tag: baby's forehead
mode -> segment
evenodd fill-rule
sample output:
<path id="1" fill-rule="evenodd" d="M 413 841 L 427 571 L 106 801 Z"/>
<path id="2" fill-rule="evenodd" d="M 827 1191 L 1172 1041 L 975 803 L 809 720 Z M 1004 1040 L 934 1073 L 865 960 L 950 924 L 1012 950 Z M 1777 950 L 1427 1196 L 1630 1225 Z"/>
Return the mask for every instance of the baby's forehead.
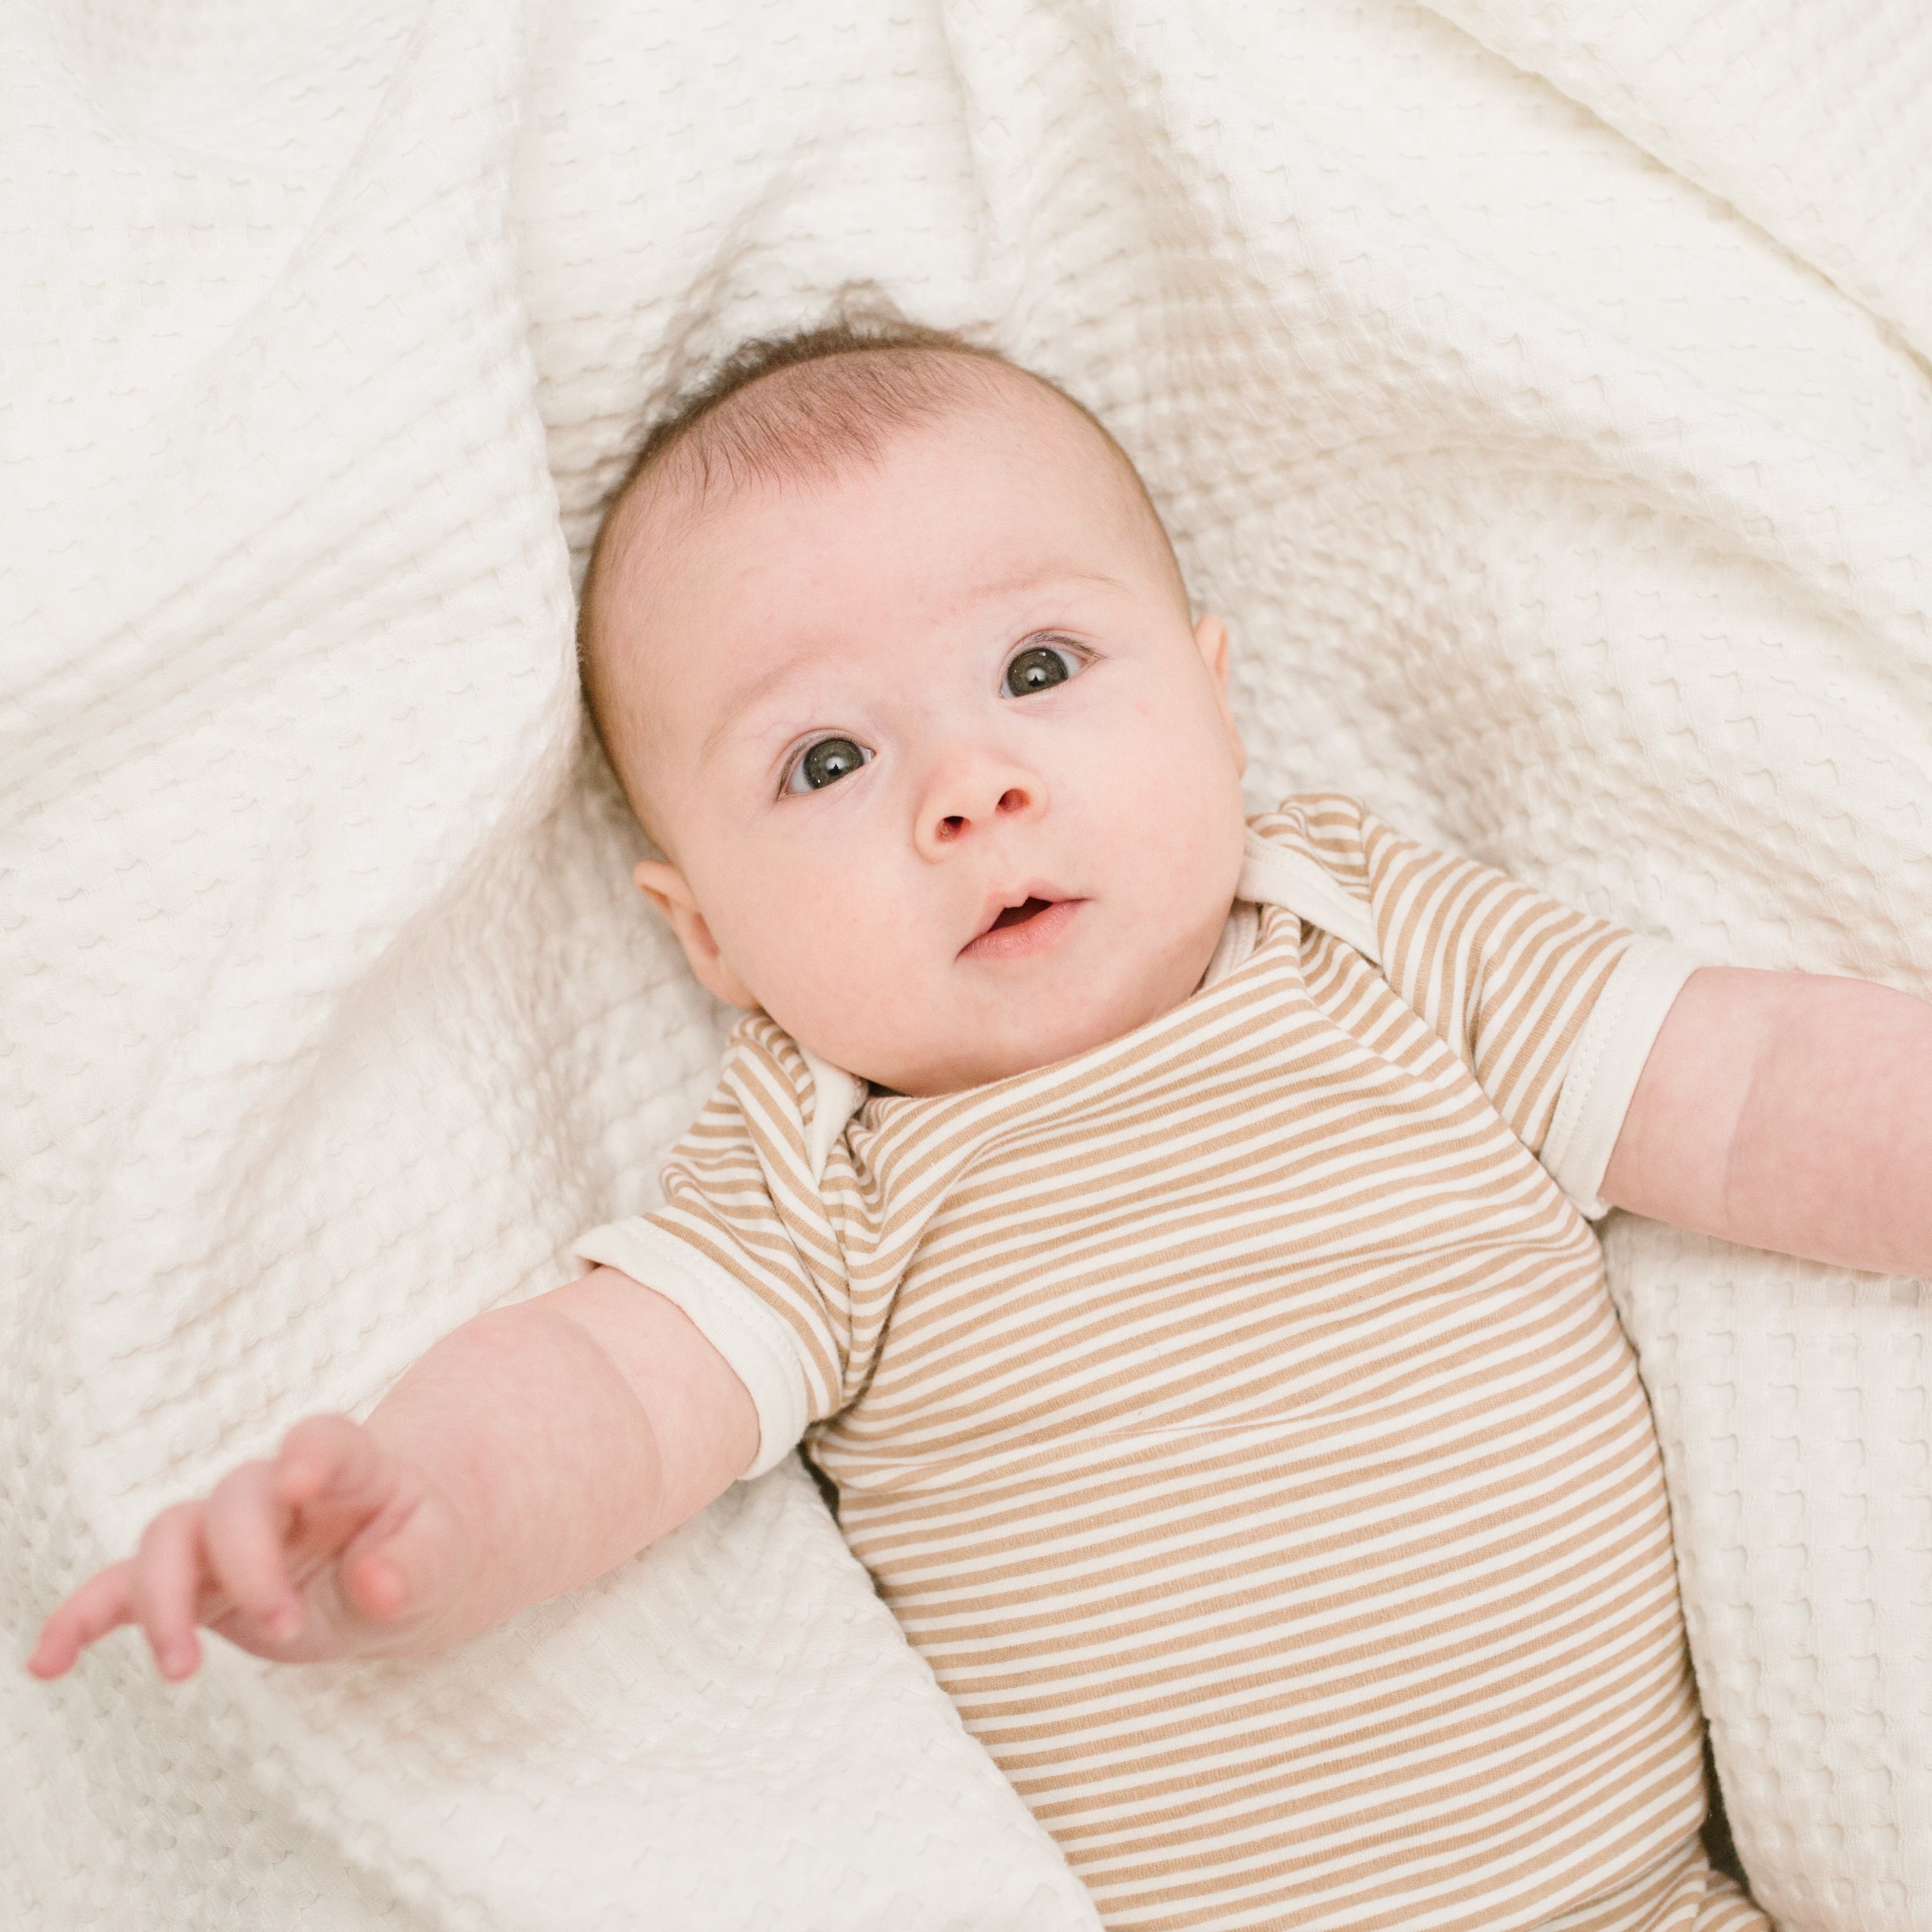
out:
<path id="1" fill-rule="evenodd" d="M 640 508 L 701 515 L 746 491 L 832 495 L 855 470 L 878 467 L 892 446 L 910 436 L 965 450 L 988 436 L 1018 434 L 1052 439 L 1061 458 L 1101 475 L 1122 472 L 1138 491 L 1139 477 L 1103 428 L 1073 400 L 1046 381 L 994 357 L 948 350 L 844 355 L 780 368 L 730 394 L 648 450 L 634 482 Z"/>
<path id="2" fill-rule="evenodd" d="M 1111 524 L 1125 525 L 1184 608 L 1186 597 L 1164 527 L 1134 466 L 1098 420 L 1054 386 L 993 357 L 950 350 L 836 356 L 776 369 L 653 438 L 605 524 L 585 586 L 580 640 L 585 686 L 601 736 L 632 790 L 626 769 L 657 721 L 650 698 L 654 612 L 692 563 L 740 520 L 733 512 L 782 500 L 835 500 L 856 475 L 878 470 L 894 446 L 908 438 L 970 461 L 969 451 L 1022 439 L 1080 485 L 1075 498 Z M 922 487 L 944 503 L 946 463 L 924 466 Z"/>

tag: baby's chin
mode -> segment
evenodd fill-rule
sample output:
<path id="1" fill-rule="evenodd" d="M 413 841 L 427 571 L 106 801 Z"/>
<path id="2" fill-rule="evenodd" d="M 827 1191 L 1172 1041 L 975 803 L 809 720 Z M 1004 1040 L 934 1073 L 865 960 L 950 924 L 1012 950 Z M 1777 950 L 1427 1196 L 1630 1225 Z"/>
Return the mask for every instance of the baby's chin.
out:
<path id="1" fill-rule="evenodd" d="M 872 1042 L 842 1060 L 836 1053 L 822 1055 L 886 1091 L 919 1097 L 935 1097 L 986 1086 L 1077 1058 L 1129 1034 L 1182 1003 L 1192 989 L 1198 976 L 1098 998 L 1091 987 L 1075 986 L 1055 996 L 1026 998 L 1004 1024 L 987 1024 L 983 1015 L 962 1016 L 958 1027 L 904 1042 Z"/>

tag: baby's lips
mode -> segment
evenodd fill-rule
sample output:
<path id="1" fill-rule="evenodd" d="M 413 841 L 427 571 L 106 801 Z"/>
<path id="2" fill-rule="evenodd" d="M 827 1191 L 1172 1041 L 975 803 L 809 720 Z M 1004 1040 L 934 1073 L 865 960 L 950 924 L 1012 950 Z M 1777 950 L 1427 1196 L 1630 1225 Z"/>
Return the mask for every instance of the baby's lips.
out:
<path id="1" fill-rule="evenodd" d="M 989 896 L 983 904 L 976 929 L 969 946 L 994 930 L 1026 922 L 1016 916 L 1030 907 L 1030 917 L 1072 896 L 1050 882 L 1036 878 L 1003 889 Z"/>
<path id="2" fill-rule="evenodd" d="M 981 960 L 1022 958 L 1040 952 L 1052 945 L 1066 927 L 1084 901 L 1079 898 L 1030 895 L 1016 907 L 1003 907 L 987 926 L 961 950 L 960 958 Z M 1016 911 L 1024 916 L 1010 916 Z"/>
<path id="3" fill-rule="evenodd" d="M 1030 896 L 1018 905 L 1006 907 L 994 919 L 989 930 L 1003 930 L 1025 922 L 1058 902 L 1040 897 Z"/>

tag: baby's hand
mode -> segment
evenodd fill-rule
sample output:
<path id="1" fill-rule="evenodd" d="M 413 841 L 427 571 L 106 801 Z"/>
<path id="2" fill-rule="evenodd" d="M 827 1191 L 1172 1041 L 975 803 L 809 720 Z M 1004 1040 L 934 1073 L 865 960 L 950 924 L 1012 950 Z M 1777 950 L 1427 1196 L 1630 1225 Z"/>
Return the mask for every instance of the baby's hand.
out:
<path id="1" fill-rule="evenodd" d="M 383 1448 L 366 1428 L 338 1415 L 304 1420 L 288 1432 L 274 1460 L 244 1464 L 223 1478 L 208 1497 L 166 1509 L 147 1526 L 136 1556 L 99 1573 L 62 1603 L 48 1619 L 27 1669 L 44 1679 L 62 1676 L 86 1646 L 125 1623 L 142 1625 L 164 1678 L 185 1679 L 200 1661 L 196 1626 L 202 1623 L 254 1654 L 284 1661 L 315 1660 L 381 1652 L 431 1619 L 460 1586 L 465 1544 L 454 1507 L 423 1474 Z"/>

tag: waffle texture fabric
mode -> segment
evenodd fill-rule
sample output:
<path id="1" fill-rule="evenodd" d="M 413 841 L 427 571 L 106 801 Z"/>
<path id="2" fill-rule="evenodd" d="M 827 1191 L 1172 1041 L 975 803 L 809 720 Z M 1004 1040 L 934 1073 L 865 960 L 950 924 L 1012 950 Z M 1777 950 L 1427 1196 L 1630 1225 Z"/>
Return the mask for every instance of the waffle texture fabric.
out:
<path id="1" fill-rule="evenodd" d="M 746 334 L 815 320 L 855 290 L 995 343 L 1095 406 L 1148 476 L 1200 604 L 1230 618 L 1257 810 L 1294 790 L 1342 788 L 1418 835 L 1706 958 L 1851 971 L 1924 991 L 1932 962 L 1932 22 L 1917 0 L 1296 4 L 1206 0 L 812 0 L 812 4 L 12 0 L 0 22 L 0 1564 L 16 1655 L 43 1610 L 165 1505 L 317 1408 L 362 1412 L 440 1332 L 566 1276 L 573 1234 L 631 1204 L 712 1085 L 723 1029 L 626 884 L 637 839 L 581 734 L 571 662 L 572 574 L 631 448 L 662 401 Z M 795 1468 L 777 1468 L 616 1574 L 434 1664 L 274 1672 L 223 1650 L 185 1690 L 159 1688 L 124 1636 L 52 1690 L 13 1676 L 1 1691 L 0 1922 L 32 1927 L 1090 1927 L 1080 1890 L 898 1634 Z M 1926 1290 L 1718 1249 L 1612 1217 L 1610 1273 L 1659 1422 L 1691 1648 L 1734 1832 L 1758 1900 L 1789 1927 L 1932 1927 L 1932 1496 Z"/>

